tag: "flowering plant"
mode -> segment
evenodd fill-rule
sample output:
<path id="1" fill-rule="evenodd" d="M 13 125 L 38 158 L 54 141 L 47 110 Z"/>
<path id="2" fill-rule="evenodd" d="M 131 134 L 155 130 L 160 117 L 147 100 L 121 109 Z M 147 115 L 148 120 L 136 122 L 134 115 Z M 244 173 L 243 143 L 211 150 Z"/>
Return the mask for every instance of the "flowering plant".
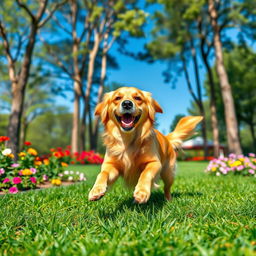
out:
<path id="1" fill-rule="evenodd" d="M 209 164 L 205 172 L 218 176 L 230 174 L 231 174 L 247 176 L 252 176 L 256 177 L 256 156 L 254 153 L 250 153 L 248 156 L 231 154 L 227 157 L 220 157 L 217 159 L 213 159 Z"/>
<path id="2" fill-rule="evenodd" d="M 0 136 L 0 190 L 5 191 L 11 193 L 16 193 L 22 190 L 31 189 L 35 188 L 39 184 L 46 181 L 50 181 L 54 185 L 61 185 L 61 181 L 64 180 L 76 181 L 85 180 L 83 174 L 79 173 L 78 177 L 70 175 L 66 178 L 66 174 L 60 175 L 59 174 L 64 172 L 64 168 L 68 166 L 67 161 L 68 160 L 67 155 L 64 155 L 58 151 L 52 150 L 51 154 L 47 157 L 39 157 L 37 151 L 31 147 L 31 142 L 24 142 L 24 149 L 18 155 L 17 162 L 14 162 L 14 156 L 12 153 L 11 149 L 5 147 L 5 143 L 10 139 L 5 136 Z M 79 177 L 82 175 L 83 179 Z"/>

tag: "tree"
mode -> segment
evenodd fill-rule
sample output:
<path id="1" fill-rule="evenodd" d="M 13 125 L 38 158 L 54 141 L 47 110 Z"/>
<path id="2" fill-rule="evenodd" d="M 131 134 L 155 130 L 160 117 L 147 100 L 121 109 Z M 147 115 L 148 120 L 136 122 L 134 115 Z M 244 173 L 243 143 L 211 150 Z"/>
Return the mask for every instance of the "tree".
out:
<path id="1" fill-rule="evenodd" d="M 256 151 L 256 140 L 255 136 L 256 118 L 256 87 L 255 83 L 256 75 L 256 69 L 254 64 L 256 60 L 256 53 L 251 49 L 243 43 L 244 44 L 239 45 L 235 45 L 228 51 L 224 51 L 224 62 L 226 66 L 227 75 L 230 77 L 230 81 L 232 85 L 232 94 L 234 95 L 234 99 L 236 111 L 236 118 L 237 118 L 240 130 L 245 124 L 248 125 L 251 134 L 252 140 L 252 148 Z M 218 100 L 218 112 L 221 113 L 223 112 L 224 104 L 221 100 Z M 220 81 L 216 73 L 216 63 L 212 71 L 214 75 L 216 82 L 220 85 Z M 219 88 L 215 93 L 221 97 L 220 89 Z M 219 116 L 220 119 L 223 119 L 224 117 Z M 240 139 L 243 141 L 243 138 Z"/>
<path id="2" fill-rule="evenodd" d="M 197 37 L 195 37 L 195 24 L 194 20 L 197 16 L 203 3 L 196 1 L 189 1 L 185 0 L 181 1 L 155 1 L 163 5 L 163 12 L 156 11 L 154 15 L 155 25 L 152 30 L 153 40 L 145 47 L 155 59 L 167 60 L 169 62 L 177 62 L 175 71 L 172 71 L 167 73 L 175 72 L 175 77 L 177 74 L 177 68 L 179 73 L 181 69 L 184 73 L 188 89 L 193 99 L 196 103 L 200 111 L 200 115 L 205 116 L 205 111 L 202 96 L 202 89 L 198 60 L 198 48 L 196 45 L 197 41 Z M 188 59 L 192 60 L 192 64 L 195 72 L 195 84 L 196 90 L 194 90 L 189 74 L 188 69 L 189 62 Z M 204 155 L 207 156 L 207 141 L 206 124 L 203 119 L 201 128 L 202 130 L 202 136 L 204 140 Z M 181 68 L 178 66 L 181 65 Z"/>
<path id="3" fill-rule="evenodd" d="M 229 152 L 240 154 L 242 152 L 238 134 L 238 127 L 235 107 L 233 98 L 232 91 L 228 76 L 224 65 L 223 56 L 222 44 L 220 34 L 220 27 L 218 23 L 218 17 L 219 15 L 217 10 L 215 0 L 208 0 L 208 8 L 209 14 L 211 18 L 211 23 L 214 35 L 213 39 L 215 51 L 216 62 L 216 66 L 221 88 L 221 92 L 223 100 L 224 105 L 227 134 L 227 139 Z"/>
<path id="4" fill-rule="evenodd" d="M 26 87 L 30 72 L 30 68 L 38 32 L 48 21 L 59 6 L 63 4 L 63 2 L 58 2 L 50 5 L 48 0 L 41 0 L 37 3 L 30 3 L 30 1 L 25 1 L 17 0 L 15 1 L 3 0 L 0 9 L 0 37 L 3 44 L 3 48 L 8 67 L 9 78 L 11 83 L 12 98 L 11 111 L 8 128 L 8 136 L 10 137 L 9 146 L 13 151 L 14 155 L 17 156 L 19 145 L 19 137 L 24 98 Z M 16 18 L 10 17 L 10 13 L 19 13 Z M 47 10 L 48 15 L 45 14 Z"/>

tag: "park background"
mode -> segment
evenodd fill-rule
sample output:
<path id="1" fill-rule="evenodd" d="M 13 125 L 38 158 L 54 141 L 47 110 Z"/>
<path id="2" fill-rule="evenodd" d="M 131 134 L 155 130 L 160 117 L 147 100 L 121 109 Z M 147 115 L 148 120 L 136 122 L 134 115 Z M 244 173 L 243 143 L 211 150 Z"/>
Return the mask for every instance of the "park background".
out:
<path id="1" fill-rule="evenodd" d="M 47 153 L 50 148 L 71 145 L 72 152 L 87 150 L 104 151 L 101 139 L 102 128 L 97 118 L 93 115 L 96 104 L 101 100 L 104 93 L 122 86 L 134 86 L 150 92 L 163 108 L 164 114 L 157 114 L 156 127 L 166 135 L 172 130 L 180 117 L 190 114 L 205 116 L 205 121 L 197 132 L 204 140 L 203 146 L 204 152 L 197 153 L 206 156 L 218 156 L 220 144 L 226 149 L 225 153 L 246 153 L 255 151 L 255 43 L 255 24 L 254 1 L 217 1 L 211 14 L 207 1 L 53 1 L 44 1 L 37 3 L 26 1 L 5 1 L 1 7 L 0 32 L 1 37 L 0 122 L 0 134 L 10 136 L 9 145 L 15 154 L 22 149 L 25 141 L 31 141 L 40 153 Z M 221 58 L 216 62 L 215 54 L 221 54 Z M 15 19 L 9 13 L 15 13 Z M 226 75 L 223 79 L 223 69 Z M 207 144 L 214 149 L 208 149 Z"/>
<path id="2" fill-rule="evenodd" d="M 123 0 L 2 0 L 0 6 L 0 206 L 0 255 L 229 255 L 254 255 L 256 250 L 255 214 L 256 150 L 255 136 L 256 84 L 256 53 L 255 45 L 256 13 L 256 0 L 149 0 L 145 1 Z M 94 109 L 105 93 L 121 86 L 134 86 L 150 92 L 163 108 L 164 114 L 157 114 L 155 126 L 165 134 L 173 130 L 179 119 L 185 115 L 204 115 L 204 122 L 198 127 L 196 140 L 200 139 L 200 150 L 180 152 L 179 157 L 202 161 L 178 161 L 177 173 L 172 190 L 173 201 L 168 202 L 164 199 L 162 182 L 157 191 L 153 191 L 148 202 L 143 205 L 134 204 L 131 190 L 126 189 L 120 178 L 99 202 L 88 202 L 88 195 L 100 170 L 104 152 L 101 136 L 103 129 L 98 118 L 94 116 Z"/>

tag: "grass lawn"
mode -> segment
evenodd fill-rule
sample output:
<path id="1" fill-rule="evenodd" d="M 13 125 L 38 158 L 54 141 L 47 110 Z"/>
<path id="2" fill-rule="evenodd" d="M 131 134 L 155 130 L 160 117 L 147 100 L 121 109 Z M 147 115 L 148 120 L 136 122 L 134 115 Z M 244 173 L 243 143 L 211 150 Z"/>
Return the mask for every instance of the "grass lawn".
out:
<path id="1" fill-rule="evenodd" d="M 174 199 L 170 202 L 163 200 L 162 187 L 160 191 L 154 191 L 149 202 L 145 205 L 133 205 L 132 192 L 125 189 L 122 182 L 118 182 L 101 201 L 93 202 L 88 202 L 87 197 L 96 175 L 99 170 L 100 166 L 73 166 L 69 169 L 84 171 L 89 179 L 83 183 L 66 187 L 55 188 L 12 195 L 0 196 L 0 255 L 141 255 L 256 255 L 256 179 L 236 176 L 214 177 L 206 175 L 203 171 L 207 163 L 180 162 L 178 166 L 178 174 L 172 190 Z"/>

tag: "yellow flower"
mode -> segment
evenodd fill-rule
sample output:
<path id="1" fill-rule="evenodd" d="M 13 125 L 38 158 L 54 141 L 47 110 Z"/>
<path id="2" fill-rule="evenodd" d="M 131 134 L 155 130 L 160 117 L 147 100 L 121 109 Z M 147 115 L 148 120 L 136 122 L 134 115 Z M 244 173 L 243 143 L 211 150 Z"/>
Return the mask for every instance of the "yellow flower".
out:
<path id="1" fill-rule="evenodd" d="M 8 155 L 10 158 L 14 158 L 14 154 L 10 154 Z"/>
<path id="2" fill-rule="evenodd" d="M 239 158 L 239 159 L 242 163 L 244 160 L 244 158 Z"/>
<path id="3" fill-rule="evenodd" d="M 44 159 L 43 162 L 45 165 L 49 165 L 50 161 L 48 159 Z"/>
<path id="4" fill-rule="evenodd" d="M 241 161 L 237 161 L 239 160 L 236 161 L 232 164 L 229 166 L 233 167 L 240 166 L 242 164 Z"/>
<path id="5" fill-rule="evenodd" d="M 27 151 L 28 153 L 34 156 L 38 156 L 36 155 L 38 154 L 36 150 L 32 148 L 29 148 Z"/>
<path id="6" fill-rule="evenodd" d="M 21 152 L 20 151 L 19 156 L 22 157 L 26 156 L 26 153 L 25 152 Z"/>
<path id="7" fill-rule="evenodd" d="M 32 175 L 33 174 L 31 170 L 27 168 L 25 169 L 24 169 L 21 171 L 22 175 Z"/>
<path id="8" fill-rule="evenodd" d="M 212 167 L 211 169 L 214 173 L 217 169 L 216 167 Z"/>
<path id="9" fill-rule="evenodd" d="M 42 165 L 42 162 L 40 161 L 34 161 L 34 164 L 37 166 Z"/>
<path id="10" fill-rule="evenodd" d="M 53 185 L 57 185 L 58 186 L 62 184 L 60 183 L 62 183 L 60 179 L 52 179 L 51 182 Z"/>
<path id="11" fill-rule="evenodd" d="M 67 167 L 69 165 L 67 163 L 63 162 L 61 162 L 61 166 L 63 167 Z"/>

